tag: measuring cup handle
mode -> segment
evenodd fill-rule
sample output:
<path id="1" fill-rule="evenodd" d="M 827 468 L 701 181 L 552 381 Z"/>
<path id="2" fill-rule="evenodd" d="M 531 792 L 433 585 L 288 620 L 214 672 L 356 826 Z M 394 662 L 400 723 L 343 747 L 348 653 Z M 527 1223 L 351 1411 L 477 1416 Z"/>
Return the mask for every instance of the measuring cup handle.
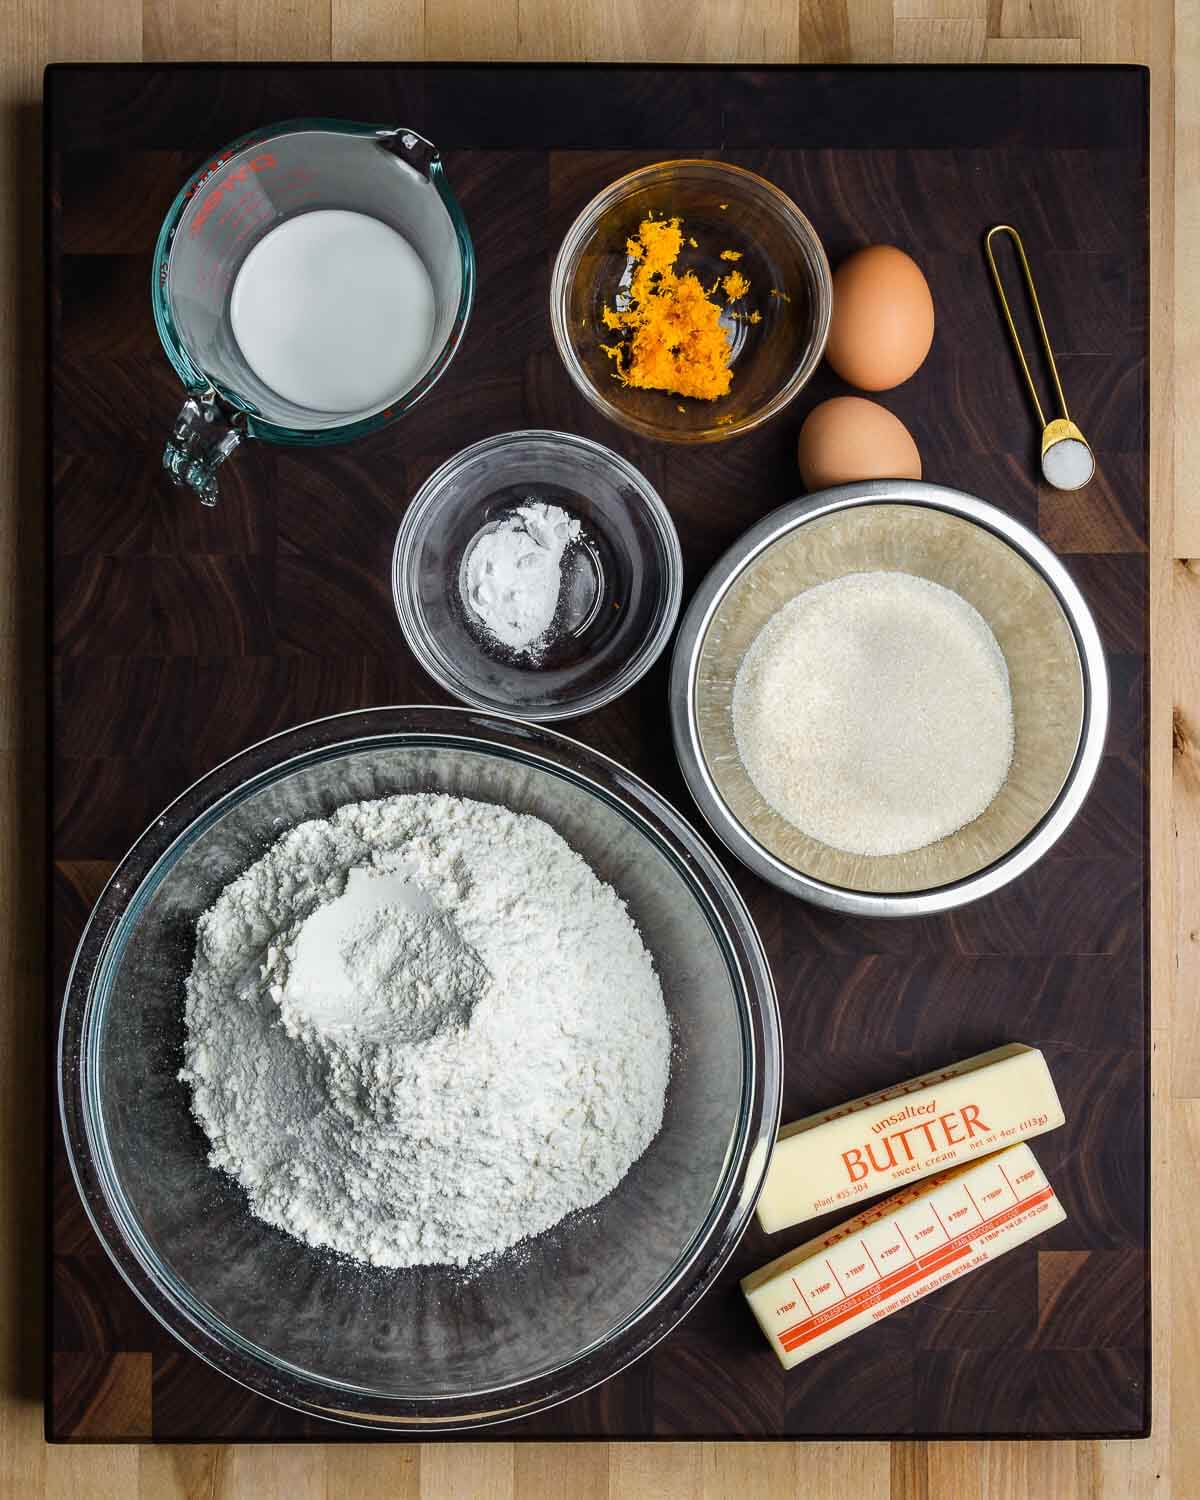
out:
<path id="1" fill-rule="evenodd" d="M 242 441 L 242 433 L 226 418 L 215 393 L 192 393 L 184 402 L 164 449 L 163 466 L 178 486 L 191 488 L 205 506 L 215 506 L 219 497 L 219 486 L 215 471 Z"/>

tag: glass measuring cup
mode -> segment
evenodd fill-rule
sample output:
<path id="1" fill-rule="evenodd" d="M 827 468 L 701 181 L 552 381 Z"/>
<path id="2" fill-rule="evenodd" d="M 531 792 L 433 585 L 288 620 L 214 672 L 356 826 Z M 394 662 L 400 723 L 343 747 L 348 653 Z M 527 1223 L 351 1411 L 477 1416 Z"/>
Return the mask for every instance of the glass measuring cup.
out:
<path id="1" fill-rule="evenodd" d="M 164 450 L 163 465 L 178 484 L 191 487 L 206 505 L 215 505 L 219 492 L 216 468 L 244 439 L 255 437 L 282 444 L 311 445 L 343 442 L 369 434 L 408 411 L 445 372 L 464 334 L 475 289 L 474 251 L 462 211 L 448 184 L 437 148 L 412 130 L 323 119 L 297 119 L 264 127 L 226 146 L 185 183 L 159 231 L 152 272 L 152 303 L 157 331 L 166 353 L 188 393 Z M 317 209 L 340 209 L 370 216 L 400 233 L 418 254 L 431 280 L 434 298 L 433 330 L 427 352 L 405 388 L 360 411 L 326 411 L 300 405 L 267 386 L 249 365 L 236 340 L 231 319 L 231 293 L 240 268 L 251 250 L 283 221 Z"/>

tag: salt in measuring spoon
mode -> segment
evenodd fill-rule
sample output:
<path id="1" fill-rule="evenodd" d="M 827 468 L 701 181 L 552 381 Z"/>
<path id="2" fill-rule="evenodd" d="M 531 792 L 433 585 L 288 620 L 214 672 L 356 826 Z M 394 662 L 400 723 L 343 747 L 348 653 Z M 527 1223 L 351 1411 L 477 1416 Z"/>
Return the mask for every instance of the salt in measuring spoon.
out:
<path id="1" fill-rule="evenodd" d="M 985 252 L 1007 326 L 1039 420 L 1042 425 L 1041 468 L 1046 481 L 1059 490 L 1076 490 L 1087 484 L 1095 473 L 1095 459 L 1086 438 L 1069 416 L 1061 381 L 1045 325 L 1027 256 L 1019 234 L 1011 225 L 1001 224 L 990 228 L 985 239 Z M 1060 416 L 1048 421 L 1040 401 L 1032 375 L 1008 302 L 994 256 L 992 241 L 998 234 L 1008 234 L 1013 241 L 1021 266 L 1057 397 Z"/>

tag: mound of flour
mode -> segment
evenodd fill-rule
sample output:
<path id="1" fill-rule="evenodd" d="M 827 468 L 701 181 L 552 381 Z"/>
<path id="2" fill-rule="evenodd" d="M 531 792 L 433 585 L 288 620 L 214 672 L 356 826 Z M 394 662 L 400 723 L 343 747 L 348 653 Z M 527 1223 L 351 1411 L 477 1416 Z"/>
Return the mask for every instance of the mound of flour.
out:
<path id="1" fill-rule="evenodd" d="M 669 1067 L 670 1027 L 654 966 L 622 901 L 546 823 L 487 804 L 422 793 L 360 803 L 294 828 L 230 885 L 198 922 L 195 960 L 186 987 L 185 1081 L 192 1089 L 193 1112 L 211 1142 L 210 1162 L 237 1178 L 258 1217 L 306 1241 L 377 1265 L 464 1264 L 505 1249 L 608 1195 L 660 1128 Z"/>

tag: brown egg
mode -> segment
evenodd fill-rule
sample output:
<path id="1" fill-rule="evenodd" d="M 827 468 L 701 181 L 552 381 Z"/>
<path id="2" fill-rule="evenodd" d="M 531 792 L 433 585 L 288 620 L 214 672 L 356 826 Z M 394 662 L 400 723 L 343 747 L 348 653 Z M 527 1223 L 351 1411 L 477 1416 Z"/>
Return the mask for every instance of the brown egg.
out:
<path id="1" fill-rule="evenodd" d="M 798 437 L 798 463 L 805 486 L 810 491 L 863 480 L 891 478 L 921 479 L 922 461 L 914 441 L 904 424 L 881 404 L 859 397 L 837 397 L 817 405 L 806 417 Z"/>
<path id="2" fill-rule="evenodd" d="M 833 310 L 825 357 L 834 370 L 850 384 L 871 391 L 890 389 L 908 379 L 921 365 L 929 351 L 934 333 L 934 308 L 929 286 L 920 268 L 906 253 L 892 246 L 880 245 L 857 251 L 841 263 L 833 277 Z"/>

